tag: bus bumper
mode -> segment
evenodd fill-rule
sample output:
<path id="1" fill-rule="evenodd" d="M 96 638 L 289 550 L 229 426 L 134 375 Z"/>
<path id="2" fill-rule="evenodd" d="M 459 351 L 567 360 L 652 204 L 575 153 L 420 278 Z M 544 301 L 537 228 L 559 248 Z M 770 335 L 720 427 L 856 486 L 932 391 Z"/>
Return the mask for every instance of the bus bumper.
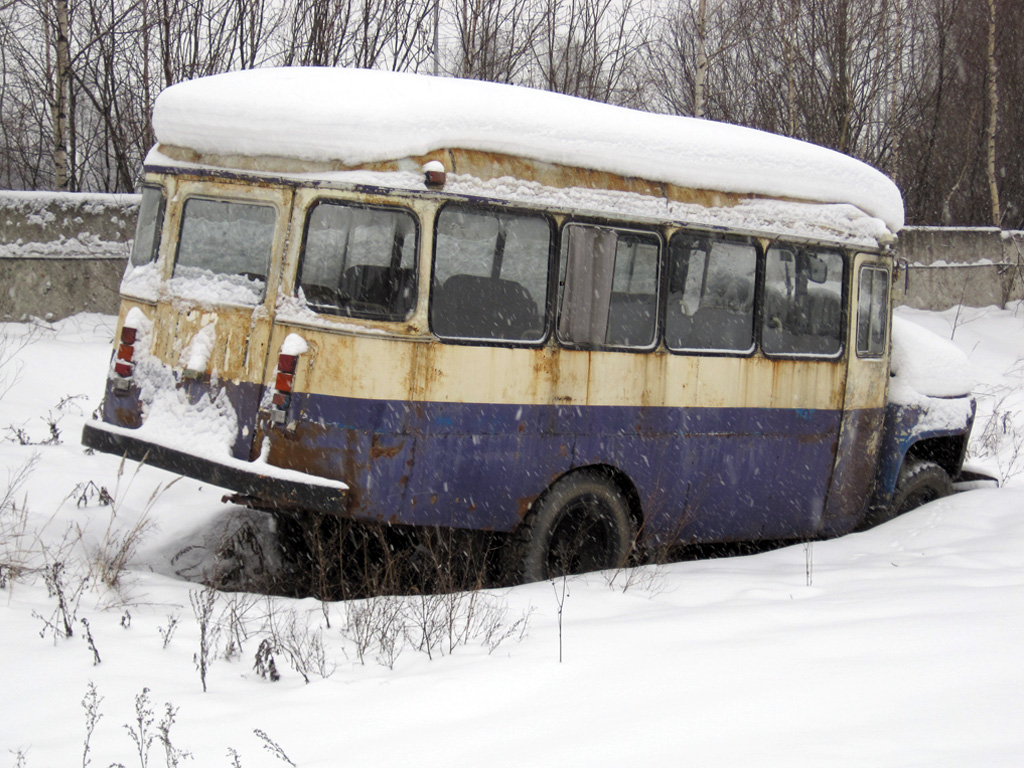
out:
<path id="1" fill-rule="evenodd" d="M 338 515 L 345 511 L 348 491 L 344 483 L 332 481 L 291 470 L 281 470 L 269 465 L 257 465 L 234 459 L 219 461 L 202 457 L 169 447 L 146 441 L 129 434 L 125 430 L 99 422 L 84 425 L 81 444 L 91 449 L 120 456 L 233 491 L 237 494 L 227 499 L 253 508 L 271 510 L 314 511 Z M 266 468 L 261 473 L 257 467 Z"/>

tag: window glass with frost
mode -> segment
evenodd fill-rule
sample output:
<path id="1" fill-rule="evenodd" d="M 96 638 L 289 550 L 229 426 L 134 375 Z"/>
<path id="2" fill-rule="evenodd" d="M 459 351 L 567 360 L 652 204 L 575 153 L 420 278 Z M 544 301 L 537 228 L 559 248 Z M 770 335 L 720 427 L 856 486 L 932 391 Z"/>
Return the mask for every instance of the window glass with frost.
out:
<path id="1" fill-rule="evenodd" d="M 275 233 L 276 209 L 271 205 L 195 197 L 188 199 L 184 205 L 177 253 L 171 285 L 172 292 L 185 298 L 199 299 L 210 302 L 258 304 L 265 292 Z"/>
<path id="2" fill-rule="evenodd" d="M 844 261 L 841 252 L 775 242 L 766 252 L 761 338 L 763 351 L 769 355 L 835 358 L 842 353 L 843 307 L 843 281 Z"/>
<path id="3" fill-rule="evenodd" d="M 549 219 L 539 214 L 449 204 L 437 215 L 430 320 L 431 330 L 443 339 L 538 343 L 547 335 L 546 314 L 552 229 Z"/>
<path id="4" fill-rule="evenodd" d="M 758 251 L 752 239 L 728 239 L 716 236 L 679 232 L 671 239 L 669 250 L 669 269 L 665 335 L 667 347 L 674 351 L 725 352 L 750 353 L 754 346 L 754 304 Z"/>
<path id="5" fill-rule="evenodd" d="M 395 321 L 408 319 L 416 307 L 416 262 L 418 235 L 417 220 L 412 213 L 403 209 L 370 207 L 335 201 L 321 200 L 312 208 L 307 219 L 304 246 L 299 268 L 298 291 L 311 308 L 321 313 Z"/>

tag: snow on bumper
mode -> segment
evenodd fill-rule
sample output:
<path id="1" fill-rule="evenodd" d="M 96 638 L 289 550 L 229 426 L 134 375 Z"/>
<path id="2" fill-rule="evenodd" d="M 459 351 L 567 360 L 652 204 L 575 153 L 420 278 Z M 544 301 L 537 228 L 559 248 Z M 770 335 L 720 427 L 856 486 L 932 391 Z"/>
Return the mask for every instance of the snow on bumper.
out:
<path id="1" fill-rule="evenodd" d="M 120 456 L 233 491 L 250 506 L 261 508 L 316 511 L 337 515 L 345 510 L 348 488 L 346 484 L 297 471 L 284 469 L 262 462 L 249 462 L 229 457 L 216 458 L 200 456 L 178 448 L 142 439 L 131 430 L 100 422 L 85 424 L 81 442 L 88 448 Z"/>

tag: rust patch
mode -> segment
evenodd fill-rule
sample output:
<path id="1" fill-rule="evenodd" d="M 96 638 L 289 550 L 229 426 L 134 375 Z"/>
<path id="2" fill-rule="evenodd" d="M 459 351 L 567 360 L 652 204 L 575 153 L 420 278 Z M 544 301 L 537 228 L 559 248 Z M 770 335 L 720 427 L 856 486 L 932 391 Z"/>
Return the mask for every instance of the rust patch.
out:
<path id="1" fill-rule="evenodd" d="M 128 428 L 137 428 L 141 426 L 141 412 L 133 408 L 123 407 L 115 407 L 114 412 L 118 425 Z"/>
<path id="2" fill-rule="evenodd" d="M 393 445 L 386 446 L 381 444 L 380 436 L 375 433 L 371 437 L 370 458 L 374 460 L 387 459 L 393 459 L 400 453 L 404 446 L 405 441 L 403 440 Z"/>
<path id="3" fill-rule="evenodd" d="M 527 515 L 531 508 L 534 501 L 538 498 L 539 494 L 535 494 L 529 496 L 521 497 L 516 500 L 516 513 L 519 519 L 523 519 Z"/>
<path id="4" fill-rule="evenodd" d="M 331 431 L 328 427 L 309 422 L 300 422 L 293 433 L 277 429 L 270 430 L 271 441 L 267 461 L 271 465 L 345 482 L 349 485 L 349 512 L 356 510 L 361 506 L 359 485 L 351 481 L 361 476 L 365 469 L 359 465 L 355 455 L 356 443 L 351 434 L 346 446 L 340 450 L 325 450 L 323 437 Z"/>

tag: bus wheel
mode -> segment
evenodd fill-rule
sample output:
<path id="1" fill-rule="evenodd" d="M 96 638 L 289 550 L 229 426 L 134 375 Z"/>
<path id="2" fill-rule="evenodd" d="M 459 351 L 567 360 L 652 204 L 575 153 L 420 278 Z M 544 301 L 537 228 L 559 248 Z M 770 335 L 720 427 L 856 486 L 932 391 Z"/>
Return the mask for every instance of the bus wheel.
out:
<path id="1" fill-rule="evenodd" d="M 924 504 L 952 493 L 952 483 L 947 473 L 937 463 L 930 461 L 907 461 L 901 469 L 890 508 L 892 518 Z"/>
<path id="2" fill-rule="evenodd" d="M 931 461 L 910 459 L 905 461 L 900 471 L 890 505 L 886 508 L 870 513 L 858 529 L 863 530 L 895 518 L 910 510 L 951 494 L 953 490 L 949 475 L 937 464 Z"/>
<path id="3" fill-rule="evenodd" d="M 520 529 L 517 553 L 520 580 L 525 583 L 560 577 L 566 575 L 620 567 L 628 562 L 636 533 L 625 494 L 605 474 L 587 469 L 564 477 L 549 489 L 526 516 Z"/>

